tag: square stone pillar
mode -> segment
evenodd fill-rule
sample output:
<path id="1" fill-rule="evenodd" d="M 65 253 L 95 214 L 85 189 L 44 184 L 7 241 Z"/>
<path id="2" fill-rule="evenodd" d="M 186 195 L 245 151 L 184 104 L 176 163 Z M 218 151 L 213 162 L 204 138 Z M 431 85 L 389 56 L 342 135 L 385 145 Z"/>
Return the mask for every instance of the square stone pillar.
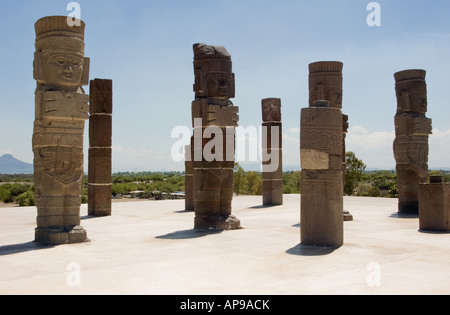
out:
<path id="1" fill-rule="evenodd" d="M 429 184 L 420 184 L 419 189 L 419 214 L 420 230 L 427 231 L 450 232 L 450 183 L 442 183 L 442 176 L 432 176 Z"/>
<path id="2" fill-rule="evenodd" d="M 113 105 L 112 80 L 95 79 L 90 82 L 90 106 L 91 112 L 89 122 L 89 136 L 90 140 L 89 157 L 88 196 L 88 214 L 92 216 L 109 216 L 112 212 L 112 115 Z"/>
<path id="3" fill-rule="evenodd" d="M 262 148 L 263 152 L 262 173 L 263 182 L 262 187 L 263 201 L 263 205 L 282 205 L 283 203 L 282 155 L 282 134 L 281 111 L 281 100 L 277 98 L 268 98 L 262 100 L 262 116 L 263 120 L 262 129 Z"/>

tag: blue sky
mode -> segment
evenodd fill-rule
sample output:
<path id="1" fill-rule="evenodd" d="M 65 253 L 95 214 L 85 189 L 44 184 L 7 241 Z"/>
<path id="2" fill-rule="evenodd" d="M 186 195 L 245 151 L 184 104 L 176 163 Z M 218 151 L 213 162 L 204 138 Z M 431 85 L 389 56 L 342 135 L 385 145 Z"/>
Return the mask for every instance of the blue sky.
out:
<path id="1" fill-rule="evenodd" d="M 194 97 L 192 86 L 194 81 L 192 44 L 199 42 L 225 46 L 232 56 L 234 71 L 236 75 L 236 97 L 233 101 L 240 109 L 240 125 L 244 127 L 261 125 L 261 98 L 278 97 L 282 99 L 284 166 L 299 167 L 299 144 L 300 110 L 308 105 L 308 64 L 315 61 L 335 60 L 344 62 L 344 87 L 343 112 L 349 115 L 350 130 L 346 148 L 353 151 L 371 168 L 391 169 L 395 167 L 392 149 L 396 104 L 393 74 L 397 71 L 414 68 L 427 69 L 428 97 L 428 117 L 432 118 L 434 133 L 430 138 L 430 167 L 449 167 L 450 117 L 448 91 L 450 87 L 450 2 L 446 0 L 377 0 L 381 8 L 381 27 L 369 27 L 366 21 L 368 0 L 165 0 L 158 1 L 121 0 L 80 0 L 81 18 L 86 24 L 86 56 L 91 58 L 91 79 L 98 78 L 112 79 L 114 85 L 113 148 L 113 171 L 170 170 L 184 170 L 183 164 L 172 161 L 171 148 L 177 140 L 171 138 L 172 128 L 184 125 L 190 127 L 191 103 Z M 21 160 L 32 163 L 31 137 L 33 131 L 35 82 L 31 74 L 34 49 L 34 23 L 43 16 L 69 14 L 66 8 L 70 1 L 52 0 L 2 0 L 1 34 L 0 101 L 0 154 L 11 153 Z"/>

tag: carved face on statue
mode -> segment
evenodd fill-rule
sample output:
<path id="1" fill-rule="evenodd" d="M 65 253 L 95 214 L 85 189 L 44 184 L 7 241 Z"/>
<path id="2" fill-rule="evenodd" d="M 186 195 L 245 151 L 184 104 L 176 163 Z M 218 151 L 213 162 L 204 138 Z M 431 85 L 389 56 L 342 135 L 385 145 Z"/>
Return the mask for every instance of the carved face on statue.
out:
<path id="1" fill-rule="evenodd" d="M 325 100 L 329 101 L 332 108 L 337 108 L 342 109 L 343 89 L 343 74 L 342 76 L 343 63 L 335 61 L 322 61 L 309 64 L 309 87 L 310 95 L 309 106 L 314 108 L 314 102 L 318 100 Z"/>
<path id="2" fill-rule="evenodd" d="M 399 112 L 412 112 L 421 115 L 426 114 L 427 110 L 427 94 L 426 87 L 423 82 L 414 82 L 408 84 L 408 86 L 402 89 L 398 89 L 399 93 L 398 97 L 399 105 Z"/>
<path id="3" fill-rule="evenodd" d="M 65 86 L 80 86 L 82 81 L 84 69 L 84 58 L 79 56 L 75 54 L 59 52 L 60 53 L 50 53 L 44 54 L 44 66 L 47 83 Z"/>
<path id="4" fill-rule="evenodd" d="M 232 71 L 232 66 L 231 57 L 224 47 L 220 46 L 213 46 L 202 44 L 194 44 L 194 66 L 195 78 L 194 91 L 196 94 L 196 98 L 220 98 L 227 99 L 235 97 L 235 77 Z"/>
<path id="5" fill-rule="evenodd" d="M 207 95 L 210 97 L 229 98 L 231 97 L 230 92 L 233 88 L 234 81 L 232 75 L 227 74 L 223 73 L 214 73 L 210 74 L 207 74 Z"/>
<path id="6" fill-rule="evenodd" d="M 398 103 L 398 113 L 405 112 L 410 112 L 421 115 L 427 114 L 427 85 L 425 79 L 426 74 L 425 70 L 406 70 L 397 73 L 394 75 L 396 82 L 396 91 Z"/>
<path id="7" fill-rule="evenodd" d="M 80 26 L 76 27 L 69 26 L 67 23 L 67 17 L 61 16 L 44 17 L 35 23 L 36 35 L 36 49 L 34 61 L 34 77 L 40 85 L 48 85 L 50 86 L 74 89 L 89 84 L 89 58 L 84 58 L 84 32 L 85 24 L 80 20 Z"/>

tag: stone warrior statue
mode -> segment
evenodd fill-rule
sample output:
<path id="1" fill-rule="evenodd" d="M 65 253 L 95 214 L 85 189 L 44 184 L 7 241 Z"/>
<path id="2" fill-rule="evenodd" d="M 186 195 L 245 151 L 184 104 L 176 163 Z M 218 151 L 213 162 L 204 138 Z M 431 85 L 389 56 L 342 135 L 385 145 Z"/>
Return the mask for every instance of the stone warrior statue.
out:
<path id="1" fill-rule="evenodd" d="M 81 87 L 89 84 L 89 59 L 84 57 L 84 37 L 85 23 L 75 23 L 81 26 L 69 26 L 65 16 L 52 16 L 39 19 L 35 25 L 36 36 L 34 66 L 34 77 L 37 82 L 37 86 L 35 94 L 35 118 L 33 140 L 35 194 L 37 209 L 37 227 L 35 231 L 35 242 L 54 245 L 87 241 L 87 233 L 80 225 L 80 211 L 83 175 L 83 138 L 85 122 L 88 118 L 89 108 L 89 97 Z"/>
<path id="2" fill-rule="evenodd" d="M 418 213 L 419 188 L 420 184 L 428 183 L 428 161 L 429 147 L 428 143 L 429 135 L 432 134 L 432 121 L 425 116 L 427 111 L 427 87 L 425 79 L 426 75 L 426 70 L 407 70 L 395 73 L 397 104 L 397 113 L 395 117 L 395 123 L 396 137 L 394 143 L 394 156 L 397 164 L 396 168 L 398 184 L 399 204 L 399 213 Z"/>
<path id="3" fill-rule="evenodd" d="M 309 106 L 314 108 L 315 101 L 324 100 L 330 102 L 330 108 L 337 108 L 342 110 L 343 106 L 343 63 L 336 61 L 320 61 L 309 64 Z M 349 126 L 348 121 L 349 117 L 343 113 L 342 118 L 342 170 L 345 177 L 346 163 L 346 136 Z M 344 221 L 352 221 L 354 216 L 344 209 L 343 214 Z"/>
<path id="4" fill-rule="evenodd" d="M 240 228 L 240 221 L 235 217 L 231 215 L 232 207 L 234 168 L 235 130 L 238 120 L 238 108 L 229 100 L 235 96 L 235 83 L 232 65 L 231 56 L 224 47 L 201 44 L 195 44 L 193 48 L 194 52 L 194 64 L 195 80 L 194 89 L 196 98 L 192 105 L 192 114 L 194 130 L 191 146 L 193 160 L 195 229 L 206 229 L 211 228 L 229 230 Z"/>

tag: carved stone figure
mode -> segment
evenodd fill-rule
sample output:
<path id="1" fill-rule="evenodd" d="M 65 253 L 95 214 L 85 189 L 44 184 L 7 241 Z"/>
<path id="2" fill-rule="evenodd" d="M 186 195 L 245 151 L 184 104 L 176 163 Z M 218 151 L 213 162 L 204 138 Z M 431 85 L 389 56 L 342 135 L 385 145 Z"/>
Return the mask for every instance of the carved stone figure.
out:
<path id="1" fill-rule="evenodd" d="M 88 214 L 92 216 L 109 216 L 112 212 L 112 115 L 112 109 L 113 105 L 112 94 L 112 80 L 95 79 L 90 82 L 90 106 L 89 129 L 90 146 L 89 150 L 88 201 Z"/>
<path id="2" fill-rule="evenodd" d="M 309 66 L 309 103 L 310 107 L 314 107 L 315 102 L 319 100 L 325 100 L 330 102 L 330 107 L 337 108 L 342 110 L 343 90 L 343 76 L 342 72 L 344 63 L 336 61 L 321 61 L 319 62 L 311 63 Z M 346 135 L 348 132 L 348 116 L 343 114 L 342 129 L 342 170 L 345 174 L 346 164 L 345 159 L 346 147 L 345 143 Z M 343 210 L 343 215 L 344 221 L 349 221 L 353 220 L 353 216 L 348 212 L 350 211 Z"/>
<path id="3" fill-rule="evenodd" d="M 326 100 L 330 102 L 330 107 L 342 109 L 343 87 L 343 78 L 342 74 L 343 64 L 342 62 L 328 61 L 322 61 L 318 62 L 312 63 L 309 66 L 309 94 L 310 92 L 309 104 L 310 108 L 314 106 L 315 101 L 320 100 Z"/>
<path id="4" fill-rule="evenodd" d="M 427 109 L 427 88 L 425 78 L 427 73 L 423 70 L 408 70 L 399 72 L 394 75 L 396 81 L 397 113 L 395 117 L 395 123 L 396 137 L 394 143 L 394 156 L 397 164 L 396 168 L 397 172 L 399 199 L 399 207 L 398 209 L 400 213 L 418 213 L 418 209 L 419 185 L 428 182 L 428 157 L 429 149 L 428 142 L 429 136 L 432 132 L 432 121 L 425 116 Z"/>
<path id="5" fill-rule="evenodd" d="M 224 47 L 201 44 L 194 44 L 194 67 L 195 79 L 194 90 L 196 99 L 192 104 L 192 114 L 194 129 L 194 136 L 191 143 L 193 160 L 195 227 L 197 229 L 206 229 L 211 228 L 227 230 L 240 228 L 240 221 L 232 215 L 232 200 L 233 194 L 235 130 L 238 120 L 238 109 L 229 99 L 234 98 L 235 92 L 234 74 L 232 72 L 232 65 L 231 56 Z"/>
<path id="6" fill-rule="evenodd" d="M 84 228 L 80 226 L 80 211 L 83 175 L 83 138 L 85 121 L 89 116 L 89 96 L 85 94 L 82 86 L 89 84 L 89 59 L 84 57 L 84 35 L 85 25 L 81 20 L 78 26 L 68 26 L 66 16 L 52 16 L 39 19 L 35 25 L 36 36 L 34 66 L 34 77 L 37 82 L 37 86 L 35 94 L 35 105 L 36 109 L 33 139 L 35 195 L 37 210 L 37 227 L 35 231 L 35 241 L 46 244 L 59 244 L 83 242 L 87 240 L 87 233 Z"/>
<path id="7" fill-rule="evenodd" d="M 340 108 L 330 107 L 329 102 L 319 100 L 314 103 L 315 107 L 303 108 L 301 114 L 301 136 L 300 140 L 302 176 L 301 181 L 301 243 L 305 245 L 330 246 L 341 246 L 343 242 L 343 220 L 342 216 L 343 202 L 342 142 L 342 124 L 343 118 Z"/>
<path id="8" fill-rule="evenodd" d="M 262 113 L 263 123 L 262 125 L 263 137 L 262 141 L 263 145 L 263 157 L 267 156 L 267 160 L 263 158 L 262 174 L 263 180 L 262 194 L 263 192 L 263 205 L 283 205 L 283 192 L 282 169 L 282 134 L 281 111 L 281 100 L 277 98 L 262 99 Z"/>

